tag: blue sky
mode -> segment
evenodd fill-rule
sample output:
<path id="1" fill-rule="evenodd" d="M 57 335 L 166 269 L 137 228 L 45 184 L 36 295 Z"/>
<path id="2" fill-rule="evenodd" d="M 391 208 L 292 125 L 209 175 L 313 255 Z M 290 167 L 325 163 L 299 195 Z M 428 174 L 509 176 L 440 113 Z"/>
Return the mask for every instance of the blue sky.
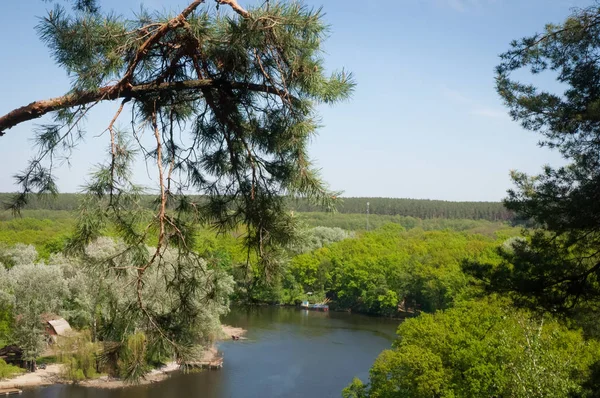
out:
<path id="1" fill-rule="evenodd" d="M 589 5 L 591 1 L 571 0 L 305 0 L 306 5 L 323 6 L 326 20 L 331 26 L 331 35 L 325 46 L 327 66 L 332 69 L 344 68 L 354 73 L 357 86 L 353 99 L 332 107 L 324 106 L 320 109 L 324 126 L 311 144 L 311 156 L 333 189 L 345 191 L 345 196 L 373 196 L 485 201 L 501 200 L 510 186 L 509 171 L 515 169 L 536 174 L 544 164 L 559 164 L 559 155 L 536 146 L 539 136 L 523 129 L 509 118 L 494 89 L 494 68 L 498 62 L 498 54 L 508 49 L 509 41 L 540 31 L 546 23 L 563 21 L 572 7 Z M 0 23 L 3 53 L 0 68 L 0 115 L 35 100 L 62 95 L 69 87 L 69 78 L 53 63 L 48 51 L 36 36 L 34 25 L 52 4 L 40 0 L 3 1 Z M 91 167 L 103 159 L 106 137 L 93 138 L 105 129 L 118 104 L 102 105 L 87 121 L 88 138 L 76 151 L 70 161 L 58 173 L 60 190 L 66 192 L 77 192 Z M 0 191 L 15 191 L 11 175 L 24 167 L 31 154 L 33 123 L 26 123 L 8 131 L 0 140 Z M 103 8 L 128 16 L 142 4 L 149 8 L 180 10 L 186 4 L 185 0 L 99 0 Z M 151 184 L 140 165 L 139 180 Z M 262 0 L 238 0 L 244 7 Z"/>

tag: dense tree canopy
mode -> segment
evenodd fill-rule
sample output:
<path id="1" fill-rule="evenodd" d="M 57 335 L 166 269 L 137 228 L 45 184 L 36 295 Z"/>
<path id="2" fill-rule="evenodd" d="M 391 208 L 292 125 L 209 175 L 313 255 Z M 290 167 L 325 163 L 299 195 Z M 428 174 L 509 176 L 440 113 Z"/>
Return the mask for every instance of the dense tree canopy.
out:
<path id="1" fill-rule="evenodd" d="M 400 397 L 423 398 L 446 397 L 552 397 L 583 396 L 588 392 L 580 387 L 590 376 L 589 367 L 600 350 L 596 341 L 585 341 L 581 332 L 571 331 L 550 319 L 539 319 L 525 311 L 515 311 L 506 303 L 493 299 L 463 303 L 455 308 L 432 315 L 424 314 L 401 324 L 398 330 L 398 337 L 391 350 L 386 350 L 379 356 L 370 372 L 370 383 L 366 386 L 357 379 L 345 389 L 344 396 L 348 398 L 383 398 Z"/>
<path id="2" fill-rule="evenodd" d="M 366 213 L 368 204 L 370 214 L 408 216 L 423 219 L 472 219 L 477 220 L 482 219 L 492 221 L 513 221 L 514 213 L 504 207 L 501 202 L 457 202 L 437 200 L 391 198 L 357 197 L 344 197 L 336 209 L 341 213 Z M 318 207 L 305 200 L 297 200 L 292 202 L 292 207 L 299 211 L 318 211 Z"/>
<path id="3" fill-rule="evenodd" d="M 380 229 L 351 239 L 346 239 L 314 251 L 297 256 L 292 259 L 289 269 L 295 283 L 300 285 L 297 289 L 327 296 L 337 308 L 380 315 L 397 315 L 399 307 L 405 312 L 433 311 L 450 307 L 457 301 L 470 296 L 469 279 L 461 270 L 461 262 L 466 259 L 495 262 L 497 257 L 494 249 L 500 240 L 474 234 L 446 231 L 424 232 L 418 229 L 406 232 L 400 225 L 388 224 Z"/>
<path id="4" fill-rule="evenodd" d="M 24 359 L 32 363 L 45 351 L 43 315 L 58 314 L 64 317 L 78 330 L 89 330 L 91 342 L 101 342 L 100 352 L 114 359 L 114 364 L 108 372 L 116 372 L 125 379 L 137 380 L 148 368 L 148 364 L 162 363 L 175 359 L 183 362 L 197 360 L 203 347 L 215 340 L 220 332 L 219 317 L 228 311 L 233 279 L 221 269 L 210 269 L 208 263 L 190 258 L 185 259 L 168 249 L 161 258 L 159 266 L 150 269 L 142 290 L 144 297 L 144 311 L 140 312 L 138 306 L 138 293 L 128 287 L 136 283 L 137 273 L 129 267 L 131 253 L 124 252 L 124 243 L 102 237 L 86 247 L 84 255 L 77 258 L 68 258 L 60 254 L 53 255 L 46 261 L 38 261 L 33 247 L 22 245 L 2 251 L 2 258 L 15 258 L 9 270 L 0 262 L 0 332 L 7 343 L 17 343 L 24 351 Z M 144 342 L 143 352 L 135 358 L 127 356 L 128 345 L 132 338 L 142 338 Z M 109 268 L 102 265 L 110 257 L 113 266 Z M 153 248 L 146 248 L 148 255 L 152 254 Z"/>
<path id="5" fill-rule="evenodd" d="M 361 197 L 351 198 L 340 197 L 336 207 L 336 213 L 344 214 L 366 214 L 366 205 L 368 201 L 370 216 L 382 215 L 404 217 L 411 217 L 423 220 L 438 219 L 457 219 L 486 220 L 494 222 L 517 222 L 512 212 L 505 208 L 502 202 L 458 202 L 418 199 L 381 198 Z M 73 193 L 62 193 L 52 199 L 36 196 L 30 198 L 24 209 L 36 210 L 40 209 L 51 210 L 77 210 L 82 195 Z M 322 212 L 322 207 L 308 200 L 291 199 L 288 202 L 289 208 L 296 212 Z M 154 197 L 150 195 L 141 197 L 142 204 L 148 207 L 152 207 Z M 0 202 L 10 202 L 11 194 L 5 193 L 0 193 Z M 191 199 L 200 203 L 204 198 L 197 196 L 191 196 Z M 366 220 L 363 219 L 361 229 L 366 227 Z M 371 226 L 376 229 L 378 225 L 376 224 Z M 335 213 L 327 213 L 331 216 Z"/>

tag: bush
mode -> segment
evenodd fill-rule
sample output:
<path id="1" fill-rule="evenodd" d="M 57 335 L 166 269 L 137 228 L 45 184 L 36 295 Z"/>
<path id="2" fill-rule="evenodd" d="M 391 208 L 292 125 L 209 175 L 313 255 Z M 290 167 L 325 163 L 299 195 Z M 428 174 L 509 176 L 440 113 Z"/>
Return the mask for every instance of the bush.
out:
<path id="1" fill-rule="evenodd" d="M 138 332 L 138 333 L 128 336 L 126 343 L 122 345 L 118 362 L 117 363 L 119 374 L 122 379 L 129 382 L 138 380 L 150 370 L 146 360 L 147 348 L 147 339 L 144 333 Z"/>
<path id="2" fill-rule="evenodd" d="M 55 364 L 60 362 L 58 357 L 53 355 L 49 356 L 40 357 L 36 359 L 36 363 L 38 366 L 44 364 Z"/>
<path id="3" fill-rule="evenodd" d="M 61 361 L 65 366 L 65 370 L 64 375 L 65 379 L 76 382 L 97 377 L 98 373 L 97 359 L 99 351 L 99 345 L 91 342 L 91 340 L 89 332 L 83 332 L 77 336 L 65 339 L 61 344 Z"/>
<path id="4" fill-rule="evenodd" d="M 7 378 L 17 375 L 24 372 L 25 370 L 15 366 L 7 364 L 4 360 L 0 359 L 0 379 Z"/>

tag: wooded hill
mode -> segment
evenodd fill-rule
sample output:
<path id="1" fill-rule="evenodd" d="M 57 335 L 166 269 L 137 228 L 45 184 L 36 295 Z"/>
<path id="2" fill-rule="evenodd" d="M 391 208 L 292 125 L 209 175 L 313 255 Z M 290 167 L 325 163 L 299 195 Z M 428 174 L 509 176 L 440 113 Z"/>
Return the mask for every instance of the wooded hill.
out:
<path id="1" fill-rule="evenodd" d="M 337 205 L 337 212 L 345 214 L 365 214 L 367 210 L 367 203 L 369 203 L 369 214 L 411 217 L 422 219 L 464 219 L 498 221 L 508 221 L 513 220 L 514 214 L 503 206 L 502 202 L 456 202 L 437 200 L 389 198 L 357 197 L 340 198 Z M 55 198 L 49 197 L 32 197 L 25 209 L 36 210 L 77 210 L 81 194 L 64 193 Z M 315 212 L 324 211 L 324 209 L 305 200 L 289 200 L 289 208 L 298 212 Z M 7 193 L 0 193 L 0 202 L 7 203 L 13 194 Z M 148 195 L 145 199 L 149 207 L 155 197 Z"/>

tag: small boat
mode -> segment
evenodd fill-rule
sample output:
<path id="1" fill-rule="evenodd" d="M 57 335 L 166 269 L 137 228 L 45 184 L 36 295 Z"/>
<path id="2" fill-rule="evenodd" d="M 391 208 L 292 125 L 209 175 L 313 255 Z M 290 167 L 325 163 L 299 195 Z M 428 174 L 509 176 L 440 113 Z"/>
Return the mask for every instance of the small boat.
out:
<path id="1" fill-rule="evenodd" d="M 0 388 L 0 395 L 7 395 L 5 396 L 12 395 L 17 395 L 22 393 L 22 390 L 14 388 L 10 388 L 4 389 Z"/>
<path id="2" fill-rule="evenodd" d="M 327 312 L 329 310 L 329 306 L 326 304 L 311 304 L 307 301 L 303 301 L 300 306 L 304 309 L 319 311 Z"/>

